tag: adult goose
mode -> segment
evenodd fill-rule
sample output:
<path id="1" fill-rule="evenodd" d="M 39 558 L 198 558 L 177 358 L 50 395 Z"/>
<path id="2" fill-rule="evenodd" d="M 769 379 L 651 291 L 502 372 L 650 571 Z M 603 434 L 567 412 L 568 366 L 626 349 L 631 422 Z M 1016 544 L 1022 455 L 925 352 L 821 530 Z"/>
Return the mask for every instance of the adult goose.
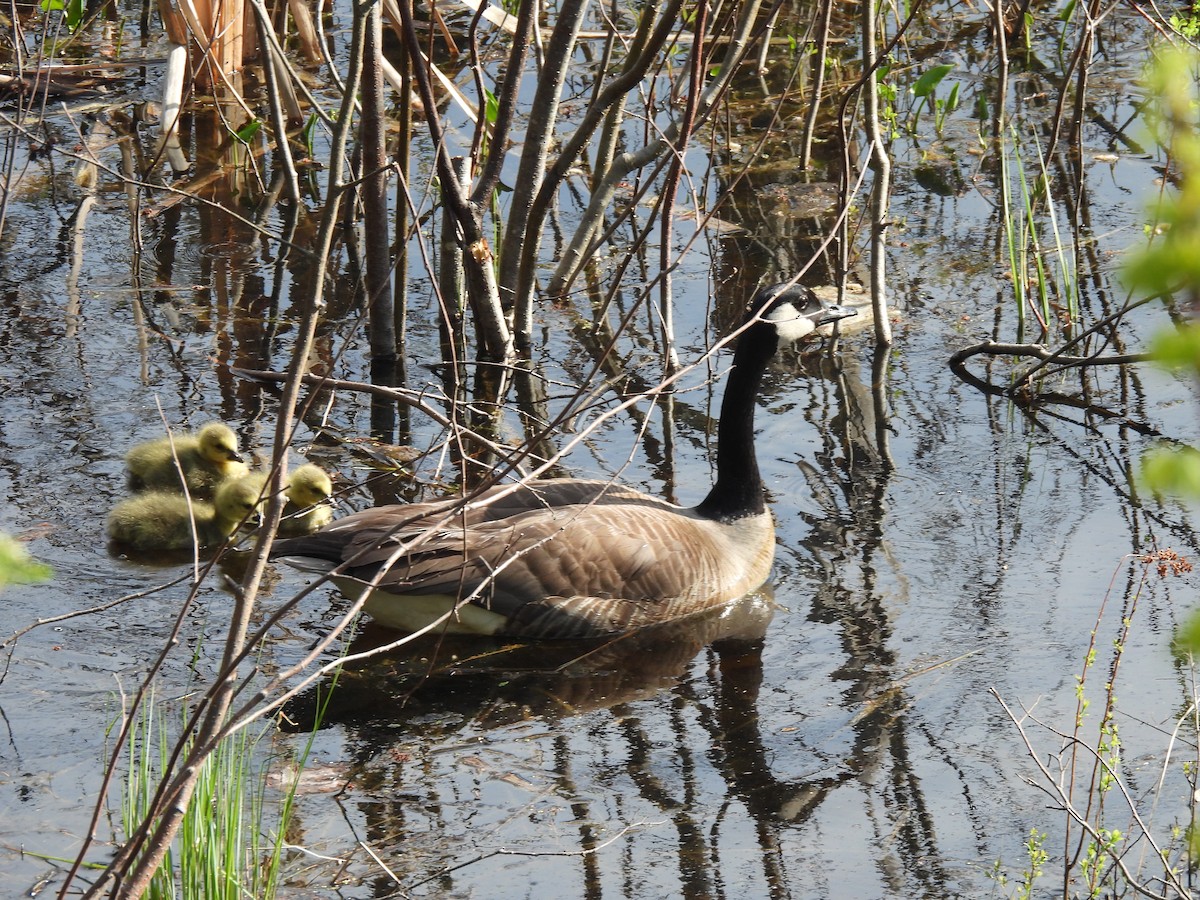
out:
<path id="1" fill-rule="evenodd" d="M 775 286 L 760 290 L 750 303 L 721 406 L 715 484 L 700 504 L 688 509 L 607 481 L 538 480 L 519 487 L 496 486 L 471 499 L 376 507 L 352 514 L 309 536 L 277 541 L 271 553 L 302 569 L 327 573 L 344 594 L 357 599 L 365 594 L 364 611 L 383 624 L 411 632 L 435 623 L 444 630 L 532 638 L 584 638 L 624 632 L 694 614 L 745 595 L 766 581 L 774 556 L 774 526 L 766 504 L 754 446 L 754 408 L 764 369 L 782 343 L 798 340 L 822 325 L 855 314 L 851 309 L 822 305 L 808 288 Z"/>
<path id="2" fill-rule="evenodd" d="M 248 470 L 239 453 L 236 435 L 226 424 L 215 422 L 206 425 L 197 432 L 170 438 L 161 438 L 136 445 L 125 455 L 130 487 L 136 490 L 182 491 L 180 476 L 182 470 L 189 494 L 194 498 L 211 499 L 223 482 L 248 475 Z"/>

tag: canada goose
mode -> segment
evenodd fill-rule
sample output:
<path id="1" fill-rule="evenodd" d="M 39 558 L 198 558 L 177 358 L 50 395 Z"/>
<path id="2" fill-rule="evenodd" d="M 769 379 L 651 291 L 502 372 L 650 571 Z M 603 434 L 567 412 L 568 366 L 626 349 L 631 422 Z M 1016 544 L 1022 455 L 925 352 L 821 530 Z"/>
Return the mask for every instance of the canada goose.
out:
<path id="1" fill-rule="evenodd" d="M 750 304 L 722 403 L 718 429 L 716 481 L 705 499 L 693 508 L 682 508 L 632 489 L 601 481 L 545 480 L 514 488 L 497 485 L 467 502 L 456 500 L 371 508 L 340 519 L 311 536 L 277 541 L 271 553 L 300 568 L 329 573 L 341 591 L 356 599 L 368 591 L 363 609 L 381 624 L 414 632 L 457 608 L 440 626 L 449 631 L 543 638 L 582 638 L 622 632 L 691 615 L 744 595 L 766 581 L 774 556 L 774 526 L 766 506 L 754 448 L 754 408 L 762 374 L 781 342 L 797 341 L 823 324 L 855 314 L 839 306 L 823 306 L 807 288 L 776 286 L 760 290 Z"/>
<path id="2" fill-rule="evenodd" d="M 139 551 L 184 549 L 193 546 L 192 524 L 194 520 L 196 541 L 200 547 L 216 546 L 235 533 L 242 523 L 253 523 L 257 516 L 261 488 L 252 477 L 222 482 L 212 503 L 199 500 L 192 501 L 190 511 L 187 497 L 167 491 L 150 491 L 126 500 L 116 506 L 108 517 L 107 526 L 109 537 L 118 545 Z"/>
<path id="3" fill-rule="evenodd" d="M 130 487 L 137 490 L 181 491 L 181 483 L 175 459 L 184 474 L 189 494 L 194 498 L 211 499 L 222 482 L 245 476 L 249 471 L 239 455 L 236 434 L 223 423 L 215 422 L 206 425 L 194 434 L 185 434 L 172 439 L 162 438 L 136 445 L 126 455 Z"/>

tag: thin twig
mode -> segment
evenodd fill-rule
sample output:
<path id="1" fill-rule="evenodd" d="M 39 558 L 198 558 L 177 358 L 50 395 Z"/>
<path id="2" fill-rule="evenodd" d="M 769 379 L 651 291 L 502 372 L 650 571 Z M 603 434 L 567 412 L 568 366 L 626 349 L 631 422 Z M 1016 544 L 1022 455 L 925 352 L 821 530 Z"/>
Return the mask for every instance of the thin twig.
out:
<path id="1" fill-rule="evenodd" d="M 1083 813 L 1079 812 L 1047 766 L 1041 761 L 1040 754 L 1034 747 L 1022 721 L 1012 711 L 994 687 L 988 691 L 999 703 L 1017 729 L 1034 764 L 1043 776 L 1044 784 L 1026 778 L 1027 783 L 1054 798 L 1069 817 L 1084 829 L 1094 841 L 1103 844 L 1105 839 Z M 1163 880 L 1178 893 L 1171 895 L 1155 893 L 1139 882 L 1120 857 L 1113 853 L 1113 862 L 1120 870 L 1128 885 L 1137 893 L 1152 900 L 1170 900 L 1174 897 L 1191 897 L 1191 893 L 1179 880 L 1177 875 L 1166 862 L 1167 857 L 1163 853 L 1137 812 L 1135 803 L 1123 786 L 1116 772 L 1097 754 L 1100 763 L 1113 778 L 1130 809 L 1143 834 L 1163 862 Z M 1068 741 L 1080 743 L 1077 739 L 1067 735 L 1058 735 Z"/>
<path id="2" fill-rule="evenodd" d="M 0 684 L 4 681 L 10 666 L 16 643 L 19 639 L 39 627 L 64 621 L 83 616 L 97 614 L 133 600 L 141 599 L 167 589 L 187 580 L 191 577 L 191 573 L 186 573 L 170 581 L 152 588 L 125 595 L 98 605 L 38 619 L 31 623 L 15 630 L 0 644 L 0 650 L 11 648 L 5 662 L 4 670 L 0 677 Z"/>

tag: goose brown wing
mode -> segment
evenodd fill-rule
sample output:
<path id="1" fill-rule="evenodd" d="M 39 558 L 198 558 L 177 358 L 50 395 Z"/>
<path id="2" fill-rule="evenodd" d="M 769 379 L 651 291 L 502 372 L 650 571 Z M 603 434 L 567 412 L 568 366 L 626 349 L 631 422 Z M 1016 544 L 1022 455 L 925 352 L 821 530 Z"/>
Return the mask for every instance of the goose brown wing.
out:
<path id="1" fill-rule="evenodd" d="M 472 521 L 491 521 L 537 510 L 579 505 L 630 505 L 645 506 L 669 510 L 679 510 L 676 506 L 631 488 L 607 481 L 570 479 L 546 479 L 532 481 L 513 487 L 500 485 L 486 491 L 472 504 L 481 507 L 469 514 Z"/>
<path id="2" fill-rule="evenodd" d="M 508 496 L 462 513 L 455 501 L 373 508 L 353 514 L 308 537 L 277 542 L 278 554 L 315 556 L 343 564 L 345 575 L 376 588 L 374 603 L 391 593 L 399 604 L 408 596 L 464 598 L 509 619 L 502 633 L 526 637 L 582 637 L 619 632 L 699 612 L 757 588 L 767 576 L 773 554 L 773 529 L 769 514 L 743 524 L 748 540 L 733 544 L 721 526 L 678 507 L 628 489 L 614 489 L 605 482 L 550 482 L 533 484 L 509 504 Z"/>
<path id="3" fill-rule="evenodd" d="M 272 551 L 273 556 L 309 556 L 336 562 L 354 560 L 356 564 L 382 562 L 394 553 L 400 539 L 407 543 L 416 535 L 436 526 L 449 530 L 474 529 L 485 523 L 515 520 L 520 516 L 576 505 L 633 505 L 678 512 L 678 507 L 635 490 L 603 481 L 563 480 L 534 481 L 518 486 L 495 486 L 470 501 L 466 512 L 455 509 L 464 502 L 456 499 L 369 508 L 338 519 L 317 533 L 299 538 L 277 541 Z M 372 546 L 386 543 L 388 548 L 386 553 L 372 553 Z"/>
<path id="4" fill-rule="evenodd" d="M 405 529 L 388 537 L 359 531 L 344 551 L 348 574 L 394 595 L 442 595 L 464 598 L 507 617 L 530 618 L 550 613 L 575 618 L 601 603 L 616 603 L 623 611 L 587 613 L 588 617 L 615 618 L 626 625 L 674 617 L 686 609 L 693 612 L 756 588 L 766 576 L 771 557 L 770 522 L 766 519 L 767 537 L 758 559 L 748 565 L 730 564 L 730 549 L 710 525 L 676 508 L 633 504 L 596 506 L 568 506 L 530 512 L 494 522 L 474 523 L 470 528 Z"/>
<path id="5" fill-rule="evenodd" d="M 653 597 L 685 575 L 677 566 L 662 568 L 675 554 L 674 548 L 656 545 L 655 535 L 662 531 L 653 518 L 672 514 L 640 507 L 605 507 L 602 517 L 590 506 L 567 506 L 526 512 L 493 521 L 453 522 L 436 528 L 436 514 L 400 529 L 359 530 L 341 552 L 349 575 L 371 581 L 382 565 L 388 569 L 378 577 L 377 586 L 391 593 L 465 597 L 479 591 L 478 603 L 507 616 L 532 598 L 549 596 L 610 595 L 617 591 Z"/>

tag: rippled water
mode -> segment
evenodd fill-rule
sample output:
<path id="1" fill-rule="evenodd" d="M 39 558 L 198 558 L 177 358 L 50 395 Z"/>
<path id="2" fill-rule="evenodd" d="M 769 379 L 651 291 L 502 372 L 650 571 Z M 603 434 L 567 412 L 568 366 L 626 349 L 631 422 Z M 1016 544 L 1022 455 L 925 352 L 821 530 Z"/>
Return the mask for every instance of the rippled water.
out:
<path id="1" fill-rule="evenodd" d="M 719 616 L 601 647 L 498 648 L 468 641 L 396 652 L 345 672 L 321 732 L 292 830 L 286 871 L 297 896 L 389 897 L 397 888 L 426 897 L 1006 897 L 988 874 L 995 861 L 1019 879 L 1031 828 L 1047 833 L 1046 849 L 1061 856 L 1064 815 L 1040 789 L 1039 762 L 1053 773 L 1076 713 L 1076 685 L 1095 630 L 1096 664 L 1086 678 L 1092 746 L 1115 640 L 1123 641 L 1117 686 L 1122 779 L 1164 843 L 1189 814 L 1183 759 L 1196 754 L 1190 730 L 1167 759 L 1171 730 L 1190 702 L 1189 671 L 1170 655 L 1172 631 L 1194 607 L 1194 578 L 1143 578 L 1132 556 L 1157 546 L 1196 553 L 1191 508 L 1142 496 L 1129 475 L 1152 440 L 1134 429 L 1059 406 L 1031 412 L 983 395 L 950 373 L 950 355 L 985 338 L 1013 340 L 1017 332 L 995 211 L 996 179 L 967 151 L 955 159 L 962 189 L 945 197 L 918 186 L 922 149 L 899 146 L 889 280 L 899 318 L 885 376 L 888 411 L 879 419 L 871 398 L 872 338 L 863 332 L 842 340 L 837 371 L 810 356 L 783 361 L 770 372 L 759 413 L 759 456 L 778 523 L 779 548 L 770 590 Z M 227 419 L 249 446 L 265 448 L 274 425 L 274 397 L 226 368 L 280 369 L 286 364 L 295 273 L 252 237 L 184 206 L 146 223 L 145 257 L 134 260 L 122 195 L 105 191 L 88 219 L 77 293 L 68 292 L 71 189 L 60 186 L 58 208 L 32 194 L 12 202 L 0 273 L 0 530 L 26 537 L 31 553 L 55 568 L 52 582 L 4 592 L 2 631 L 129 596 L 123 603 L 32 630 L 18 641 L 1 687 L 0 878 L 16 895 L 63 871 L 44 857 L 71 858 L 86 832 L 121 694 L 133 688 L 171 629 L 185 589 L 149 590 L 187 572 L 187 566 L 146 567 L 108 554 L 103 515 L 125 492 L 121 455 L 130 444 L 172 426 Z M 1085 164 L 1091 282 L 1081 290 L 1089 322 L 1124 300 L 1112 275 L 1121 251 L 1141 241 L 1145 204 L 1155 195 L 1156 161 L 1116 147 L 1106 129 L 1091 127 Z M 624 468 L 625 481 L 691 503 L 709 484 L 708 388 L 680 394 L 672 459 L 664 456 L 664 425 L 656 414 L 642 440 L 632 419 L 615 420 L 568 461 L 583 476 Z M 802 252 L 787 229 L 747 217 L 747 234 L 714 242 L 677 277 L 682 352 L 694 355 L 708 342 L 707 271 L 760 266 L 764 246 L 783 261 Z M 1181 441 L 1200 441 L 1194 385 L 1145 366 L 1095 374 L 1094 400 Z M 162 679 L 178 697 L 217 659 L 231 596 L 208 581 L 185 616 L 186 653 L 171 656 Z M 345 603 L 322 590 L 288 613 L 260 663 L 268 670 L 300 659 Z M 590 362 L 567 341 L 579 309 L 541 309 L 547 374 L 569 385 Z M 428 382 L 437 341 L 424 273 L 415 273 L 410 381 Z M 338 474 L 346 508 L 370 503 L 362 464 L 345 449 L 315 448 L 311 454 Z M 365 346 L 334 324 L 322 336 L 321 353 L 336 374 L 365 379 Z M 284 757 L 294 752 L 314 702 L 306 693 L 288 705 L 291 725 L 270 734 L 265 746 Z M 340 395 L 329 409 L 329 423 L 350 437 L 370 433 L 367 403 Z M 1169 319 L 1161 307 L 1147 307 L 1121 325 L 1125 347 L 1136 350 Z M 1134 99 L 1119 67 L 1104 70 L 1107 119 L 1123 122 Z M 278 568 L 262 605 L 265 613 L 304 584 L 304 576 Z M 1130 812 L 1110 795 L 1106 823 L 1128 831 Z M 969 147 L 971 121 L 957 117 L 946 145 Z M 1023 719 L 1037 761 L 1000 701 Z M 414 444 L 431 443 L 437 434 L 415 421 Z M 1002 384 L 1011 368 L 999 361 L 985 371 Z M 417 477 L 432 480 L 436 461 L 424 461 Z M 382 639 L 367 627 L 359 645 Z"/>

